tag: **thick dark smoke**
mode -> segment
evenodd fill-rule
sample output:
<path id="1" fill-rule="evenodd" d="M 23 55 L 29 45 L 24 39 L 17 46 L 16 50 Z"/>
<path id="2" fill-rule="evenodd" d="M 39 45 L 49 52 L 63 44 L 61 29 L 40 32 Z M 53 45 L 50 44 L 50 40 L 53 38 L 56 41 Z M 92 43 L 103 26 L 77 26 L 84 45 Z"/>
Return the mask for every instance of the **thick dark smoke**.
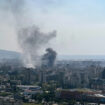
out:
<path id="1" fill-rule="evenodd" d="M 57 53 L 51 48 L 47 48 L 46 50 L 46 54 L 43 55 L 42 60 L 43 61 L 42 65 L 44 65 L 48 67 L 53 67 L 55 62 Z"/>
<path id="2" fill-rule="evenodd" d="M 31 66 L 35 66 L 41 64 L 41 58 L 40 60 L 41 56 L 41 49 L 45 48 L 45 46 L 50 40 L 56 36 L 56 31 L 54 31 L 50 33 L 45 33 L 41 32 L 39 28 L 35 26 L 30 26 L 32 27 L 25 28 L 19 31 L 18 37 L 19 43 L 21 47 L 26 59 L 25 58 L 25 63 Z M 50 49 L 48 49 L 48 52 L 51 53 L 53 53 L 49 55 L 54 56 L 54 51 Z M 51 63 L 53 59 L 49 58 L 50 59 L 52 60 L 50 61 Z"/>

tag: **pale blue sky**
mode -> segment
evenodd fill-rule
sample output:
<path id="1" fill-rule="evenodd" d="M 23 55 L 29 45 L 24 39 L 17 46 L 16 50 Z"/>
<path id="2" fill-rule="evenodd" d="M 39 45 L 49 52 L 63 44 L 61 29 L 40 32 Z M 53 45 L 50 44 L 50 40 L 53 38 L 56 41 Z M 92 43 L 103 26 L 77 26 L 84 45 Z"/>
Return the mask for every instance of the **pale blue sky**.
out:
<path id="1" fill-rule="evenodd" d="M 89 55 L 101 55 L 105 54 L 105 46 L 104 48 L 105 42 L 105 0 L 26 0 L 24 1 L 28 1 L 27 6 L 26 5 L 27 9 L 28 19 L 30 19 L 32 20 L 32 24 L 34 24 L 38 25 L 41 29 L 42 30 L 46 32 L 47 31 L 57 30 L 57 37 L 51 41 L 50 46 L 57 50 L 58 54 L 60 54 L 67 55 L 65 54 L 72 55 L 82 55 L 80 54 Z M 0 26 L 0 49 L 6 49 L 10 50 L 19 51 L 19 47 L 16 41 L 16 34 L 14 30 L 14 26 L 12 18 L 14 17 L 7 15 L 8 17 L 7 22 L 6 19 L 7 17 L 4 17 L 4 15 L 2 12 L 3 9 L 1 9 L 0 14 L 0 19 L 3 21 L 0 21 L 1 25 Z M 0 0 L 0 1 L 4 1 L 2 0 Z"/>

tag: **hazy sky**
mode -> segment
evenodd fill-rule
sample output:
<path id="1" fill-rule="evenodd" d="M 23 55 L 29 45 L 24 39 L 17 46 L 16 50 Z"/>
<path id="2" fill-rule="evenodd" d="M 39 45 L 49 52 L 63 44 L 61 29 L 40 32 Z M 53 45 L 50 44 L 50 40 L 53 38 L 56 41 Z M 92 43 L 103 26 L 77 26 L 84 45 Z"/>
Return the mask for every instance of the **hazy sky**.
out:
<path id="1" fill-rule="evenodd" d="M 50 46 L 54 48 L 58 53 L 58 54 L 69 55 L 82 55 L 80 54 L 89 55 L 104 55 L 105 53 L 105 46 L 104 48 L 105 42 L 105 0 L 26 0 L 27 2 L 27 9 L 28 15 L 29 13 L 28 19 L 32 18 L 32 24 L 34 23 L 39 26 L 42 30 L 46 32 L 47 31 L 57 30 L 57 37 L 51 41 Z M 16 51 L 20 51 L 16 38 L 16 33 L 14 27 L 13 17 L 5 10 L 5 14 L 2 5 L 0 5 L 0 49 L 3 49 Z M 0 4 L 2 1 L 4 0 L 0 0 Z M 4 1 L 8 1 L 10 0 L 6 0 Z"/>

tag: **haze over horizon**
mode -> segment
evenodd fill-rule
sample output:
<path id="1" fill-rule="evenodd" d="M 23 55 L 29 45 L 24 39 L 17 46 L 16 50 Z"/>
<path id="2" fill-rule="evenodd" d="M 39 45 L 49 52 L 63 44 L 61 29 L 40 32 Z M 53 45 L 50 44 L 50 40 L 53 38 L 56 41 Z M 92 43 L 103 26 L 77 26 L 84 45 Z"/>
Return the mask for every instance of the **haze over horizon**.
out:
<path id="1" fill-rule="evenodd" d="M 105 44 L 105 5 L 105 1 L 103 0 L 42 0 L 35 0 L 37 1 L 29 0 L 24 0 L 27 1 L 26 6 L 26 11 L 25 11 L 28 15 L 28 19 L 32 18 L 33 20 L 28 23 L 36 24 L 43 30 L 46 32 L 52 31 L 53 30 L 57 30 L 57 37 L 50 42 L 50 46 L 54 49 L 56 50 L 59 55 L 105 55 L 105 48 L 103 47 Z M 17 38 L 16 33 L 14 28 L 15 24 L 13 15 L 8 11 L 8 8 L 3 8 L 7 6 L 2 3 L 7 0 L 0 0 L 0 24 L 1 22 L 0 29 L 0 49 L 16 51 L 20 52 L 21 51 L 17 42 Z"/>

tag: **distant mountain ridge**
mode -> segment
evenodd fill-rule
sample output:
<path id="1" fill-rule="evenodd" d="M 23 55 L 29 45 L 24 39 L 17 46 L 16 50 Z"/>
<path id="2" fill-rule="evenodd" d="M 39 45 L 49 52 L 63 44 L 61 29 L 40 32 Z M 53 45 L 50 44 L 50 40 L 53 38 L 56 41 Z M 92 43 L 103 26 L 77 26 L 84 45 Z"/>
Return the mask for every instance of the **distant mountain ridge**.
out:
<path id="1" fill-rule="evenodd" d="M 58 55 L 57 58 L 59 60 L 105 60 L 105 55 Z M 2 50 L 0 50 L 0 60 L 3 59 L 7 60 L 5 59 L 9 60 L 16 59 L 21 59 L 22 58 L 22 54 L 18 52 L 14 51 Z"/>
<path id="2" fill-rule="evenodd" d="M 14 51 L 2 50 L 0 50 L 0 59 L 9 59 L 7 60 L 11 59 L 9 60 L 14 59 L 20 59 L 21 55 L 22 54 Z"/>

